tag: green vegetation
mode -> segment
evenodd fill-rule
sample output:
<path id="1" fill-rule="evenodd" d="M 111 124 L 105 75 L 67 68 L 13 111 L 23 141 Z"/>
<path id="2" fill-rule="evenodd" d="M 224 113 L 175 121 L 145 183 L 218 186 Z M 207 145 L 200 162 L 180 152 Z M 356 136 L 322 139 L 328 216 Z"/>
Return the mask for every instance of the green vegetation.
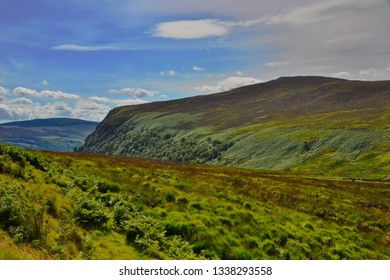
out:
<path id="1" fill-rule="evenodd" d="M 0 144 L 0 259 L 390 259 L 390 182 L 386 180 L 362 180 L 307 176 L 284 172 L 270 172 L 224 167 L 167 163 L 123 157 L 69 153 L 35 152 Z M 311 136 L 302 131 L 291 135 L 311 142 Z"/>

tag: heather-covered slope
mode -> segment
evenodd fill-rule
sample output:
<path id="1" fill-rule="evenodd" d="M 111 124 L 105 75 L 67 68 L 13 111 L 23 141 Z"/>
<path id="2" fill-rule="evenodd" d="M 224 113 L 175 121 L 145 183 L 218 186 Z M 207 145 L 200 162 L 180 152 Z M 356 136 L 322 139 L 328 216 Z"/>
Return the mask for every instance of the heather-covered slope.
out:
<path id="1" fill-rule="evenodd" d="M 285 77 L 264 83 L 240 88 L 226 92 L 205 96 L 198 96 L 176 100 L 115 108 L 86 140 L 81 151 L 143 157 L 188 162 L 237 166 L 257 169 L 288 170 L 321 174 L 339 175 L 344 177 L 389 178 L 390 140 L 389 128 L 390 118 L 390 81 L 352 81 L 322 77 Z"/>

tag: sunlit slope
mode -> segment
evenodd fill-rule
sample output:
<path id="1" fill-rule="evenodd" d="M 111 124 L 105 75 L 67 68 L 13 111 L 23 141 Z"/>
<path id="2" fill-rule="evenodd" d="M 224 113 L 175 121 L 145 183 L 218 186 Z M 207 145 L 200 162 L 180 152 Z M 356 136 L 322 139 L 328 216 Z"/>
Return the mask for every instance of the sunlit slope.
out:
<path id="1" fill-rule="evenodd" d="M 176 161 L 237 166 L 251 168 L 277 170 L 290 170 L 320 174 L 328 174 L 348 177 L 389 178 L 390 136 L 389 130 L 390 118 L 390 81 L 352 81 L 321 77 L 285 77 L 272 81 L 207 96 L 199 96 L 176 100 L 115 108 L 108 115 L 98 126 L 95 132 L 88 137 L 82 150 L 88 152 L 135 156 Z"/>
<path id="2" fill-rule="evenodd" d="M 32 152 L 0 144 L 0 259 L 390 259 L 390 182 L 304 177 L 285 172 L 266 172 L 227 167 L 164 163 L 149 160 L 99 155 Z"/>

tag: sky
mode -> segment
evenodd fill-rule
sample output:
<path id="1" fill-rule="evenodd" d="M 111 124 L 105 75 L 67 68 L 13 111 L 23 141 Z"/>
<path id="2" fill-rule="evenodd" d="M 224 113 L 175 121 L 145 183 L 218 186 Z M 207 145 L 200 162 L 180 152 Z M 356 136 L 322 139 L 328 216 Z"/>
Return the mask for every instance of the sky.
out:
<path id="1" fill-rule="evenodd" d="M 329 0 L 325 1 L 293 0 L 206 0 L 61 0 L 0 0 L 0 122 L 40 118 L 67 117 L 101 121 L 113 107 L 174 99 L 223 91 L 238 87 L 267 81 L 283 76 L 314 75 L 363 80 L 390 80 L 390 0 Z"/>

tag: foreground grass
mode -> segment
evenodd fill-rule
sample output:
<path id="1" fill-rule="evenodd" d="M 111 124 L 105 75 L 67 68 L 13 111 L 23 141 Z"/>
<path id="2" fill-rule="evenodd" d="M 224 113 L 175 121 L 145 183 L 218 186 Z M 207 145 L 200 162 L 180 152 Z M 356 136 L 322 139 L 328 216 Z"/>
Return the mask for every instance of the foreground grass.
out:
<path id="1" fill-rule="evenodd" d="M 288 173 L 274 173 L 222 167 L 165 163 L 120 157 L 78 154 L 31 152 L 0 144 L 0 258 L 5 259 L 390 259 L 390 183 L 386 181 L 370 181 L 336 178 L 316 178 Z"/>

